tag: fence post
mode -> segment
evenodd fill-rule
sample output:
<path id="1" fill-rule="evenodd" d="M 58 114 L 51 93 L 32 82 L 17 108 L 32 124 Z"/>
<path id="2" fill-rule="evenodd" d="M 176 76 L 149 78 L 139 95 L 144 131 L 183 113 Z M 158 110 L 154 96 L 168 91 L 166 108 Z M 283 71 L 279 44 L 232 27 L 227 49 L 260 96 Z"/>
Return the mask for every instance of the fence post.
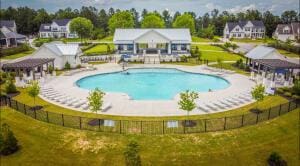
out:
<path id="1" fill-rule="evenodd" d="M 141 130 L 140 128 L 141 135 L 143 132 L 142 127 L 143 129 L 142 125 L 142 121 L 140 121 L 141 127 L 140 125 Z"/>
<path id="2" fill-rule="evenodd" d="M 269 108 L 268 117 L 268 121 L 270 118 L 271 108 Z"/>
<path id="3" fill-rule="evenodd" d="M 36 120 L 36 110 L 34 108 L 34 117 Z"/>
<path id="4" fill-rule="evenodd" d="M 185 130 L 186 120 L 184 120 L 183 131 L 184 134 L 187 132 L 185 131 L 186 129 Z"/>
<path id="5" fill-rule="evenodd" d="M 8 99 L 9 103 L 9 107 L 11 108 L 11 98 L 9 97 Z"/>
<path id="6" fill-rule="evenodd" d="M 290 111 L 291 101 L 289 101 L 288 109 L 288 113 Z"/>
<path id="7" fill-rule="evenodd" d="M 24 110 L 25 116 L 27 112 L 25 104 L 23 104 Z"/>
<path id="8" fill-rule="evenodd" d="M 64 126 L 64 115 L 62 114 L 61 113 L 62 117 L 62 126 Z"/>
<path id="9" fill-rule="evenodd" d="M 100 124 L 101 120 L 99 118 L 98 121 L 98 127 L 100 132 L 101 127 Z"/>
<path id="10" fill-rule="evenodd" d="M 81 117 L 79 117 L 80 127 L 81 130 L 82 128 L 82 121 Z"/>
<path id="11" fill-rule="evenodd" d="M 244 113 L 242 116 L 242 121 L 241 126 L 245 125 L 244 124 Z"/>
<path id="12" fill-rule="evenodd" d="M 48 111 L 46 111 L 46 115 L 47 123 L 49 123 L 49 120 Z"/>
<path id="13" fill-rule="evenodd" d="M 226 130 L 226 121 L 227 119 L 225 115 L 224 120 L 224 130 Z"/>
<path id="14" fill-rule="evenodd" d="M 7 97 L 5 95 L 4 100 L 5 106 L 7 106 Z"/>
<path id="15" fill-rule="evenodd" d="M 15 99 L 16 106 L 16 110 L 19 111 L 18 104 L 18 103 Z"/>
<path id="16" fill-rule="evenodd" d="M 119 132 L 121 135 L 122 131 L 122 120 L 119 120 Z"/>
<path id="17" fill-rule="evenodd" d="M 162 122 L 162 134 L 166 133 L 165 132 L 164 129 L 165 131 L 164 127 L 165 125 L 164 124 L 164 119 Z"/>
<path id="18" fill-rule="evenodd" d="M 259 113 L 257 113 L 256 121 L 256 125 L 258 122 L 258 117 Z"/>
<path id="19" fill-rule="evenodd" d="M 204 122 L 205 129 L 205 132 L 207 132 L 207 130 L 206 119 L 204 119 L 205 124 Z"/>
<path id="20" fill-rule="evenodd" d="M 282 105 L 280 103 L 279 109 L 280 107 L 279 111 L 279 115 L 278 116 L 282 115 L 281 114 Z"/>

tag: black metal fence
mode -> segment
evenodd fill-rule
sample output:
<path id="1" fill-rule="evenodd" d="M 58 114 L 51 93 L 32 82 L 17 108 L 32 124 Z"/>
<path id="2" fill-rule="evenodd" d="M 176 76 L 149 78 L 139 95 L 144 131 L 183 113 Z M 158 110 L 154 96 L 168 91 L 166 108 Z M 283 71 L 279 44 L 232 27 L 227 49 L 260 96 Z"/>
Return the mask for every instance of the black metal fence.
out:
<path id="1" fill-rule="evenodd" d="M 101 132 L 108 132 L 126 134 L 177 134 L 196 133 L 218 131 L 233 129 L 256 124 L 285 114 L 299 107 L 299 103 L 292 101 L 269 108 L 270 109 L 263 110 L 259 113 L 254 113 L 250 112 L 242 115 L 224 117 L 220 118 L 189 120 L 167 120 L 149 121 L 127 120 L 123 120 L 103 119 L 83 117 L 69 115 L 40 110 L 35 110 L 29 106 L 7 97 L 1 98 L 1 102 L 10 107 L 24 114 L 40 121 L 72 128 L 84 130 L 89 130 Z"/>

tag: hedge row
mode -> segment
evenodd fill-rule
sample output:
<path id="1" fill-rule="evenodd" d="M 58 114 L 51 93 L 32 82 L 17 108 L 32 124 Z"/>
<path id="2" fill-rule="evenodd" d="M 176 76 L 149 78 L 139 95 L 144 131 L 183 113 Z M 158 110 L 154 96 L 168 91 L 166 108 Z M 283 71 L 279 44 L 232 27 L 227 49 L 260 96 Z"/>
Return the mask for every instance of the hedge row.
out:
<path id="1" fill-rule="evenodd" d="M 300 47 L 298 46 L 289 45 L 285 43 L 277 42 L 272 42 L 267 44 L 269 45 L 267 46 L 271 47 L 284 50 L 288 51 L 293 53 L 300 54 Z"/>
<path id="2" fill-rule="evenodd" d="M 26 44 L 22 44 L 16 47 L 4 49 L 1 49 L 0 54 L 1 57 L 15 54 L 23 52 L 28 51 L 31 49 L 30 46 L 29 46 Z"/>

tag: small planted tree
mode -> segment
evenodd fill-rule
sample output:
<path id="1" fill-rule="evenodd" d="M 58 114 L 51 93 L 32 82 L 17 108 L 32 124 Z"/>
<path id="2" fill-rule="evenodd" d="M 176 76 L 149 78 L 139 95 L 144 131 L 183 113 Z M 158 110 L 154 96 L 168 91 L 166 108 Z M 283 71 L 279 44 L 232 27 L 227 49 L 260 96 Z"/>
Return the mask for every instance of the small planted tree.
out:
<path id="1" fill-rule="evenodd" d="M 10 129 L 8 125 L 5 122 L 2 126 L 2 129 L 0 135 L 0 154 L 3 155 L 8 155 L 13 153 L 17 151 L 19 148 L 18 142 L 13 133 Z"/>
<path id="2" fill-rule="evenodd" d="M 34 99 L 34 105 L 36 105 L 36 100 L 35 100 L 38 95 L 39 95 L 40 91 L 40 87 L 37 81 L 32 81 L 29 87 L 28 88 L 28 95 Z"/>
<path id="3" fill-rule="evenodd" d="M 221 58 L 217 58 L 217 61 L 218 65 L 221 69 L 222 71 L 223 59 Z"/>
<path id="4" fill-rule="evenodd" d="M 16 93 L 17 91 L 16 87 L 12 79 L 8 78 L 6 81 L 5 88 L 5 92 L 8 94 Z"/>
<path id="5" fill-rule="evenodd" d="M 189 112 L 196 108 L 196 104 L 195 101 L 198 97 L 198 94 L 197 93 L 192 91 L 191 93 L 188 89 L 187 91 L 180 93 L 180 102 L 179 100 L 178 104 L 182 110 L 187 111 L 187 119 L 189 115 Z M 190 122 L 188 121 L 189 122 L 185 125 L 189 125 Z"/>
<path id="6" fill-rule="evenodd" d="M 130 141 L 126 147 L 124 151 L 125 162 L 126 166 L 141 166 L 141 160 L 139 154 L 139 147 L 138 143 L 134 140 L 130 140 Z"/>
<path id="7" fill-rule="evenodd" d="M 231 44 L 231 46 L 232 50 L 236 50 L 239 46 L 236 44 L 235 43 Z"/>
<path id="8" fill-rule="evenodd" d="M 64 69 L 69 70 L 71 69 L 71 66 L 69 62 L 67 61 L 65 64 Z"/>
<path id="9" fill-rule="evenodd" d="M 89 103 L 88 104 L 91 111 L 96 113 L 97 111 L 101 110 L 103 103 L 103 98 L 105 94 L 105 93 L 100 90 L 97 87 L 94 91 L 90 92 L 89 97 L 87 98 Z"/>
<path id="10" fill-rule="evenodd" d="M 286 166 L 287 164 L 285 160 L 283 160 L 281 156 L 276 152 L 272 152 L 269 157 L 268 160 L 267 159 L 269 165 L 272 166 Z"/>
<path id="11" fill-rule="evenodd" d="M 258 103 L 264 99 L 265 87 L 261 84 L 260 84 L 256 86 L 252 89 L 251 94 L 253 99 L 256 100 L 256 109 L 258 112 Z"/>

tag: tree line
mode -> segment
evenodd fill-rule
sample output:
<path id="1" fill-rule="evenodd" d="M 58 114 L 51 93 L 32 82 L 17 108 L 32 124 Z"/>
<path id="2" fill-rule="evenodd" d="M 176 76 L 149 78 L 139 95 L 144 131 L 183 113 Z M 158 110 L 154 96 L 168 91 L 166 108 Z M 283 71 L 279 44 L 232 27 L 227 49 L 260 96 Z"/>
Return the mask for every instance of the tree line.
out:
<path id="1" fill-rule="evenodd" d="M 182 12 L 184 13 L 177 12 L 173 15 L 167 10 L 162 11 L 161 13 L 157 11 L 150 11 L 143 9 L 140 13 L 135 9 L 133 8 L 129 10 L 123 10 L 111 8 L 107 11 L 103 9 L 99 10 L 92 6 L 88 7 L 84 6 L 80 9 L 73 9 L 69 7 L 64 9 L 60 9 L 54 13 L 48 13 L 44 8 L 36 10 L 26 7 L 17 7 L 19 8 L 9 7 L 1 10 L 1 19 L 6 20 L 15 20 L 19 33 L 28 35 L 37 33 L 41 24 L 44 23 L 50 23 L 54 19 L 72 19 L 78 17 L 83 17 L 88 19 L 92 22 L 94 29 L 91 35 L 95 38 L 100 38 L 114 33 L 115 28 L 172 28 L 170 27 L 179 28 L 189 28 L 192 34 L 201 37 L 211 37 L 215 35 L 221 36 L 226 22 L 230 22 L 242 20 L 261 20 L 264 22 L 266 29 L 266 35 L 270 37 L 276 28 L 277 24 L 284 23 L 289 23 L 299 21 L 299 13 L 293 10 L 285 11 L 280 15 L 276 15 L 269 11 L 261 12 L 257 10 L 248 10 L 245 12 L 241 12 L 234 14 L 227 11 L 221 11 L 215 9 L 201 16 L 196 14 L 195 12 Z"/>

